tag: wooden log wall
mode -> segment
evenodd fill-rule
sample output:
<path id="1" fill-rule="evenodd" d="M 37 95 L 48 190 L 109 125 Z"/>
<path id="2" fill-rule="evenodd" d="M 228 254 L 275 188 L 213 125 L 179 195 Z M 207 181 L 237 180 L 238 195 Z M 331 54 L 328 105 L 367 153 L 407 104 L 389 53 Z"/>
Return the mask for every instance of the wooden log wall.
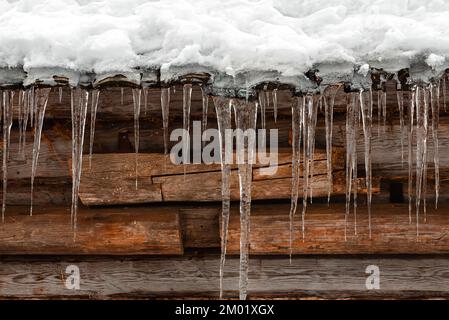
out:
<path id="1" fill-rule="evenodd" d="M 33 217 L 28 216 L 32 145 L 33 133 L 28 132 L 24 156 L 18 154 L 18 130 L 15 122 L 12 131 L 5 223 L 0 225 L 0 298 L 88 298 L 105 299 L 128 298 L 216 298 L 218 294 L 218 269 L 220 245 L 221 179 L 220 165 L 191 164 L 185 167 L 172 165 L 163 153 L 163 139 L 159 89 L 150 89 L 147 107 L 142 106 L 140 125 L 140 153 L 138 157 L 138 191 L 134 186 L 133 111 L 131 89 L 126 87 L 123 106 L 120 101 L 120 88 L 106 88 L 101 93 L 97 119 L 92 166 L 88 162 L 89 118 L 86 125 L 85 152 L 80 194 L 81 204 L 76 235 L 70 226 L 71 176 L 70 172 L 71 132 L 69 93 L 65 87 L 61 104 L 56 90 L 52 91 L 46 115 L 36 180 Z M 272 177 L 261 175 L 259 163 L 253 167 L 253 199 L 250 244 L 249 298 L 447 298 L 446 256 L 449 252 L 448 234 L 449 230 L 449 159 L 446 151 L 449 147 L 449 117 L 442 109 L 439 129 L 441 184 L 440 208 L 434 211 L 429 199 L 426 223 L 420 216 L 420 235 L 417 239 L 414 216 L 410 225 L 407 203 L 391 203 L 406 200 L 408 165 L 401 162 L 400 131 L 394 83 L 389 83 L 387 94 L 388 116 L 386 125 L 373 129 L 373 149 L 374 205 L 372 211 L 372 237 L 369 238 L 364 178 L 359 181 L 359 203 L 356 216 L 352 208 L 346 224 L 343 197 L 345 190 L 344 162 L 345 150 L 345 99 L 342 92 L 338 93 L 335 105 L 332 202 L 327 206 L 326 156 L 323 114 L 319 113 L 314 175 L 312 182 L 314 198 L 305 215 L 305 236 L 301 231 L 301 209 L 296 213 L 294 229 L 292 265 L 288 263 L 289 243 L 289 219 L 291 179 L 291 151 L 289 141 L 291 129 L 291 105 L 295 98 L 287 91 L 278 91 L 278 122 L 273 121 L 272 102 L 267 111 L 267 128 L 279 128 L 279 169 Z M 225 297 L 237 297 L 239 238 L 238 202 L 233 202 L 229 228 L 228 261 L 225 272 Z M 178 86 L 171 97 L 170 130 L 182 127 L 182 88 Z M 381 289 L 370 291 L 365 286 L 367 265 L 377 265 L 381 270 Z M 82 280 L 80 290 L 69 290 L 65 285 L 67 265 L 79 266 Z M 191 120 L 201 120 L 201 92 L 194 85 Z M 363 135 L 361 131 L 357 145 L 359 176 L 363 177 L 364 161 Z M 231 177 L 231 199 L 238 201 L 236 167 Z M 209 100 L 208 127 L 216 127 L 214 107 Z M 433 198 L 432 165 L 430 161 L 428 199 Z M 404 159 L 408 158 L 404 143 Z M 428 159 L 432 159 L 432 144 Z"/>

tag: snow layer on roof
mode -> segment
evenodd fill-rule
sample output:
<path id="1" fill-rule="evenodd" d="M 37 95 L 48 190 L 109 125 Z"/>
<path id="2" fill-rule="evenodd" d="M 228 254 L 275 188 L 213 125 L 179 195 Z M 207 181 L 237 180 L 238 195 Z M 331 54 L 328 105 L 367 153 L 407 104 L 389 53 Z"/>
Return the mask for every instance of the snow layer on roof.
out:
<path id="1" fill-rule="evenodd" d="M 76 71 L 102 73 L 131 70 L 138 67 L 148 68 L 157 67 L 163 71 L 178 66 L 198 64 L 231 75 L 244 71 L 258 71 L 275 70 L 284 76 L 294 76 L 305 72 L 318 64 L 341 64 L 383 66 L 387 67 L 393 65 L 397 70 L 408 66 L 419 59 L 436 69 L 447 68 L 449 59 L 449 0 L 253 0 L 189 0 L 146 1 L 140 0 L 110 0 L 106 1 L 72 0 L 0 0 L 0 67 L 23 67 L 25 71 L 30 69 L 51 67 L 72 69 Z"/>

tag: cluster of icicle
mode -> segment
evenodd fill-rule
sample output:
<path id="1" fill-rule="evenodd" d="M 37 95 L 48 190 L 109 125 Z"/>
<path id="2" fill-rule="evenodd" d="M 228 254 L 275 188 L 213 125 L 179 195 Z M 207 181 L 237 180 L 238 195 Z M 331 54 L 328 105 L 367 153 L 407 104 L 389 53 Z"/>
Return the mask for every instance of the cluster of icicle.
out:
<path id="1" fill-rule="evenodd" d="M 400 120 L 401 158 L 405 164 L 404 139 L 407 139 L 408 157 L 408 194 L 410 223 L 412 223 L 412 202 L 414 197 L 416 213 L 416 232 L 419 236 L 419 214 L 422 207 L 426 220 L 426 203 L 428 160 L 428 141 L 432 138 L 435 181 L 436 207 L 439 194 L 439 169 L 438 132 L 439 114 L 441 106 L 447 107 L 446 88 L 446 77 L 431 84 L 413 85 L 411 92 L 397 91 L 398 108 Z M 342 85 L 328 86 L 320 95 L 305 95 L 292 99 L 292 182 L 290 220 L 290 258 L 293 252 L 294 219 L 298 205 L 298 198 L 302 198 L 301 223 L 302 238 L 305 239 L 305 218 L 308 202 L 313 200 L 313 189 L 315 138 L 318 114 L 323 114 L 325 120 L 328 191 L 328 204 L 332 190 L 332 151 L 334 106 L 336 95 L 343 89 Z M 346 185 L 345 240 L 347 235 L 347 223 L 353 203 L 354 234 L 357 234 L 357 194 L 358 190 L 357 153 L 356 147 L 359 134 L 363 134 L 365 174 L 369 228 L 369 237 L 371 235 L 372 169 L 371 156 L 374 118 L 373 113 L 375 104 L 377 109 L 378 135 L 381 127 L 385 128 L 387 113 L 387 97 L 384 83 L 382 91 L 360 90 L 346 93 Z M 33 193 L 46 108 L 51 88 L 31 87 L 21 90 L 1 90 L 1 118 L 3 129 L 3 148 L 2 157 L 3 181 L 2 222 L 5 217 L 8 165 L 11 128 L 15 117 L 19 131 L 19 157 L 25 159 L 26 134 L 30 128 L 34 134 L 31 181 L 30 216 L 33 211 Z M 230 185 L 231 165 L 225 162 L 225 131 L 233 128 L 232 113 L 235 119 L 235 128 L 244 130 L 256 128 L 258 108 L 261 114 L 261 126 L 265 129 L 266 111 L 272 102 L 275 123 L 277 119 L 278 98 L 276 88 L 270 94 L 266 85 L 258 94 L 258 101 L 220 97 L 213 97 L 220 137 L 222 177 L 222 208 L 220 278 L 220 298 L 223 294 L 223 281 L 230 210 Z M 71 224 L 76 235 L 77 216 L 85 129 L 88 108 L 90 104 L 89 169 L 91 165 L 96 117 L 100 94 L 99 90 L 80 88 L 70 88 L 70 99 L 72 122 L 72 191 Z M 247 138 L 243 147 L 244 152 L 237 152 L 240 199 L 240 264 L 239 295 L 241 299 L 246 299 L 248 284 L 252 165 L 255 154 L 255 145 Z M 138 188 L 139 123 L 141 108 L 142 93 L 145 114 L 147 110 L 149 88 L 133 88 L 135 164 L 135 187 Z M 168 154 L 170 93 L 176 87 L 162 87 L 160 99 L 163 123 L 164 153 Z M 183 129 L 189 133 L 192 90 L 192 84 L 183 84 Z M 207 127 L 208 105 L 209 98 L 204 87 L 201 85 L 203 114 L 202 125 L 204 131 Z M 62 103 L 63 90 L 59 87 L 59 103 Z M 412 147 L 416 136 L 416 153 L 414 158 Z M 124 103 L 124 87 L 121 91 L 121 103 Z M 413 196 L 413 175 L 416 183 L 415 192 Z"/>

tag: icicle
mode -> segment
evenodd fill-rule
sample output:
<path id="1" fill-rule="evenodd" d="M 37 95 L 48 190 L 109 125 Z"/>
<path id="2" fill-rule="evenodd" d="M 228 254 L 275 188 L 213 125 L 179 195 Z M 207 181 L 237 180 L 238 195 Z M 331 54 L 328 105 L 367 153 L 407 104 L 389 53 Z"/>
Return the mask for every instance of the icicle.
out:
<path id="1" fill-rule="evenodd" d="M 24 131 L 23 130 L 23 125 L 24 103 L 25 91 L 20 89 L 19 93 L 18 102 L 18 106 L 17 115 L 18 119 L 19 139 L 18 152 L 19 156 L 22 156 L 22 143 Z"/>
<path id="2" fill-rule="evenodd" d="M 326 141 L 326 164 L 327 168 L 328 188 L 328 205 L 329 207 L 332 188 L 333 183 L 332 168 L 332 149 L 333 127 L 333 111 L 335 100 L 336 95 L 341 87 L 340 85 L 333 90 L 335 91 L 328 94 L 325 92 L 324 100 L 325 112 L 325 119 Z"/>
<path id="3" fill-rule="evenodd" d="M 58 87 L 59 99 L 59 104 L 62 104 L 63 93 L 63 89 L 62 87 Z"/>
<path id="4" fill-rule="evenodd" d="M 122 86 L 121 91 L 121 105 L 125 104 L 124 103 L 124 89 Z"/>
<path id="5" fill-rule="evenodd" d="M 292 182 L 291 201 L 291 205 L 289 217 L 290 222 L 289 229 L 289 250 L 290 262 L 291 264 L 292 248 L 294 232 L 294 217 L 296 213 L 297 209 L 297 205 L 299 193 L 300 168 L 301 148 L 302 122 L 302 113 L 304 112 L 304 108 L 303 99 L 298 97 L 297 99 L 293 100 L 292 107 Z"/>
<path id="6" fill-rule="evenodd" d="M 381 122 L 380 124 L 381 119 L 382 105 L 381 92 L 379 89 L 377 92 L 377 135 L 380 136 L 380 132 Z"/>
<path id="7" fill-rule="evenodd" d="M 277 122 L 277 118 L 278 106 L 278 102 L 277 93 L 278 89 L 273 89 L 272 94 L 273 102 L 273 106 L 274 120 L 276 124 Z"/>
<path id="8" fill-rule="evenodd" d="M 357 163 L 358 165 L 356 147 L 357 143 L 358 131 L 360 124 L 360 104 L 361 100 L 357 97 L 355 93 L 354 94 L 354 127 L 353 140 L 354 146 L 353 144 L 352 154 L 353 190 L 353 201 L 354 223 L 354 234 L 357 235 L 357 212 L 358 204 L 357 200 L 358 192 L 358 170 Z"/>
<path id="9" fill-rule="evenodd" d="M 434 162 L 435 182 L 435 208 L 438 208 L 439 192 L 440 186 L 439 163 L 439 145 L 438 132 L 439 122 L 440 102 L 439 98 L 440 94 L 440 85 L 436 86 L 431 86 L 430 90 L 431 96 L 432 123 L 432 134 Z"/>
<path id="10" fill-rule="evenodd" d="M 90 130 L 89 151 L 89 169 L 91 169 L 91 163 L 93 151 L 94 138 L 95 130 L 96 117 L 99 99 L 100 90 L 93 90 L 91 96 L 91 115 Z"/>
<path id="11" fill-rule="evenodd" d="M 258 95 L 258 99 L 260 107 L 261 117 L 261 128 L 264 129 L 266 128 L 266 110 L 267 104 L 265 91 L 259 91 Z"/>
<path id="12" fill-rule="evenodd" d="M 144 116 L 148 116 L 147 115 L 148 100 L 149 88 L 145 88 L 143 89 L 144 101 Z"/>
<path id="13" fill-rule="evenodd" d="M 30 208 L 30 216 L 32 216 L 33 210 L 34 183 L 35 175 L 36 175 L 39 155 L 41 143 L 41 138 L 44 119 L 49 96 L 51 89 L 49 88 L 39 88 L 31 92 L 36 95 L 33 97 L 33 101 L 35 101 L 35 108 L 37 111 L 35 119 L 35 127 L 33 148 L 32 159 L 31 185 Z"/>
<path id="14" fill-rule="evenodd" d="M 33 129 L 34 125 L 34 116 L 36 107 L 35 104 L 35 89 L 33 85 L 29 90 L 28 95 L 29 93 L 29 109 L 30 121 L 30 125 Z"/>
<path id="15" fill-rule="evenodd" d="M 314 147 L 315 149 L 315 131 L 317 119 L 317 111 L 318 109 L 313 96 L 305 96 L 303 102 L 304 106 L 301 119 L 302 123 L 303 143 L 303 153 L 304 157 L 303 172 L 303 203 L 301 219 L 302 223 L 302 232 L 303 242 L 305 239 L 305 215 L 307 208 L 307 201 L 310 194 L 310 199 L 312 199 L 312 187 L 311 183 L 313 175 Z"/>
<path id="16" fill-rule="evenodd" d="M 242 135 L 238 135 L 237 150 L 238 171 L 240 190 L 240 228 L 241 232 L 240 237 L 240 267 L 239 290 L 239 297 L 243 300 L 247 298 L 248 274 L 249 267 L 248 263 L 249 255 L 249 242 L 250 222 L 251 200 L 252 170 L 252 165 L 254 161 L 255 138 L 255 134 L 257 115 L 257 104 L 251 102 L 247 103 L 243 101 L 238 101 L 234 100 L 233 105 L 236 122 L 236 127 L 244 132 L 249 129 L 254 132 L 246 137 Z"/>
<path id="17" fill-rule="evenodd" d="M 25 159 L 25 155 L 26 137 L 26 132 L 28 121 L 28 119 L 30 114 L 29 93 L 28 95 L 29 89 L 24 92 L 23 112 L 22 119 L 23 119 L 22 124 L 22 139 L 20 143 L 21 147 L 21 157 Z"/>
<path id="18" fill-rule="evenodd" d="M 400 133 L 401 153 L 401 163 L 403 166 L 404 162 L 404 115 L 404 111 L 403 92 L 401 91 L 397 91 L 397 99 L 399 112 L 400 124 Z"/>
<path id="19" fill-rule="evenodd" d="M 382 91 L 382 106 L 383 126 L 383 132 L 385 132 L 386 128 L 387 110 L 387 97 L 386 88 L 385 91 Z"/>
<path id="20" fill-rule="evenodd" d="M 413 179 L 412 168 L 413 164 L 412 147 L 414 127 L 414 122 L 415 100 L 416 91 L 417 90 L 413 89 L 409 100 L 408 109 L 408 191 L 409 213 L 409 224 L 413 223 L 412 222 L 412 197 Z"/>
<path id="21" fill-rule="evenodd" d="M 356 157 L 356 139 L 358 114 L 356 101 L 357 101 L 355 92 L 348 94 L 348 100 L 346 118 L 346 202 L 345 225 L 345 242 L 347 239 L 347 223 L 349 215 L 350 208 L 351 196 L 353 188 L 354 176 L 356 174 L 355 169 L 357 166 Z M 354 195 L 356 195 L 356 186 L 354 189 Z"/>
<path id="22" fill-rule="evenodd" d="M 208 107 L 209 103 L 209 96 L 207 95 L 206 88 L 203 86 L 201 86 L 202 100 L 202 132 L 204 132 L 207 128 Z"/>
<path id="23" fill-rule="evenodd" d="M 315 140 L 315 135 L 317 119 L 317 114 L 319 106 L 321 103 L 321 97 L 317 99 L 310 95 L 307 105 L 308 110 L 307 114 L 308 118 L 306 123 L 307 127 L 307 170 L 308 174 L 306 187 L 309 193 L 310 204 L 312 203 L 313 195 L 313 187 L 311 182 L 314 174 L 314 162 Z"/>
<path id="24" fill-rule="evenodd" d="M 162 88 L 161 91 L 161 106 L 162 114 L 163 126 L 164 148 L 164 154 L 168 154 L 169 133 L 168 132 L 169 117 L 170 95 L 170 88 Z"/>
<path id="25" fill-rule="evenodd" d="M 140 130 L 139 117 L 140 117 L 141 95 L 141 90 L 139 87 L 138 89 L 134 88 L 132 90 L 133 97 L 134 113 L 134 134 L 135 156 L 135 188 L 137 191 L 138 187 L 138 154 L 139 150 Z"/>
<path id="26" fill-rule="evenodd" d="M 232 151 L 232 148 L 227 149 L 225 144 L 226 142 L 226 130 L 230 130 L 232 126 L 231 123 L 231 102 L 227 99 L 218 97 L 214 97 L 214 102 L 217 118 L 218 129 L 220 133 L 219 139 L 220 139 L 221 154 L 220 154 L 222 174 L 222 213 L 221 236 L 221 247 L 220 270 L 220 300 L 223 296 L 223 287 L 224 269 L 225 263 L 227 242 L 230 208 L 230 186 L 231 164 L 226 162 L 226 152 Z"/>
<path id="27" fill-rule="evenodd" d="M 372 149 L 371 141 L 372 137 L 372 97 L 372 92 L 370 89 L 368 99 L 368 104 L 365 100 L 363 91 L 360 91 L 359 100 L 360 98 L 360 106 L 362 118 L 362 122 L 364 138 L 365 156 L 365 170 L 367 193 L 368 222 L 369 228 L 369 236 L 371 239 L 371 213 L 372 191 L 372 161 L 371 157 Z"/>
<path id="28" fill-rule="evenodd" d="M 89 93 L 87 90 L 77 88 L 71 90 L 71 104 L 72 126 L 72 195 L 71 218 L 72 227 L 74 232 L 74 239 L 76 236 L 78 203 L 79 190 L 82 167 L 82 161 L 84 138 L 85 125 L 88 105 Z"/>
<path id="29" fill-rule="evenodd" d="M 428 106 L 426 90 L 425 90 L 417 86 L 416 91 L 416 101 L 415 105 L 416 109 L 416 137 L 417 142 L 416 161 L 416 231 L 417 238 L 419 235 L 419 217 L 420 205 L 422 200 L 425 169 L 426 156 L 427 150 L 427 128 Z"/>
<path id="30" fill-rule="evenodd" d="M 10 136 L 13 118 L 13 101 L 14 91 L 10 90 L 4 90 L 2 95 L 3 105 L 3 149 L 2 156 L 3 160 L 2 163 L 3 177 L 2 210 L 2 223 L 4 223 L 6 207 L 7 184 L 8 180 L 8 160 L 9 156 Z"/>
<path id="31" fill-rule="evenodd" d="M 444 74 L 442 80 L 443 99 L 443 104 L 444 110 L 446 113 L 447 109 L 447 76 L 448 75 Z"/>
<path id="32" fill-rule="evenodd" d="M 187 144 L 183 150 L 184 173 L 186 173 L 186 165 L 189 161 L 190 153 L 190 118 L 191 102 L 192 88 L 192 84 L 184 84 L 183 89 L 183 124 L 184 134 L 183 141 Z"/>

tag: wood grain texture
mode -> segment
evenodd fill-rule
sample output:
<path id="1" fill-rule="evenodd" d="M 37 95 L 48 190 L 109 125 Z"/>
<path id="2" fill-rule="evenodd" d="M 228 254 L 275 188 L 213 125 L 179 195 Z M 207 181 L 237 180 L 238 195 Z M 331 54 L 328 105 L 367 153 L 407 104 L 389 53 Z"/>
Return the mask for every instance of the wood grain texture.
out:
<path id="1" fill-rule="evenodd" d="M 88 205 L 121 204 L 132 204 L 152 202 L 195 201 L 221 201 L 221 166 L 217 164 L 198 164 L 178 165 L 172 163 L 167 155 L 152 153 L 142 153 L 138 155 L 138 190 L 135 189 L 135 153 L 125 154 L 93 154 L 91 168 L 87 160 L 83 164 L 83 173 L 81 178 L 80 197 L 83 204 Z M 267 199 L 286 199 L 290 197 L 291 191 L 291 155 L 290 150 L 281 149 L 278 154 L 278 166 L 274 172 L 267 175 L 261 168 L 267 166 L 256 163 L 253 168 L 253 187 L 252 196 L 254 200 Z M 326 157 L 326 153 L 317 149 L 314 164 L 313 177 L 311 181 L 316 196 L 326 196 L 328 187 Z M 239 186 L 236 166 L 234 164 L 231 176 L 231 200 L 239 200 Z M 339 169 L 335 176 L 340 175 L 343 167 L 343 157 L 341 148 L 335 148 L 334 155 L 334 167 Z M 340 191 L 344 190 L 343 185 L 333 188 Z M 341 182 L 341 178 L 335 180 Z"/>
<path id="2" fill-rule="evenodd" d="M 155 254 L 183 254 L 183 249 L 180 222 L 177 212 L 160 207 L 157 211 L 150 208 L 110 208 L 90 210 L 86 209 L 79 209 L 76 235 L 72 229 L 70 223 L 70 210 L 62 207 L 35 207 L 33 211 L 34 216 L 29 217 L 29 207 L 9 207 L 6 213 L 5 222 L 0 225 L 0 254 L 42 254 L 46 255 L 57 254 L 106 254 L 110 255 Z"/>
<path id="3" fill-rule="evenodd" d="M 0 299 L 23 298 L 62 298 L 67 299 L 86 298 L 90 299 L 169 298 L 217 298 L 219 293 L 219 255 L 208 254 L 166 258 L 123 258 L 55 257 L 51 260 L 32 258 L 3 258 L 0 273 Z M 280 298 L 289 299 L 369 299 L 448 298 L 449 286 L 449 269 L 446 256 L 434 257 L 425 256 L 403 257 L 380 256 L 332 257 L 293 257 L 291 263 L 287 257 L 255 257 L 250 259 L 248 299 Z M 238 259 L 229 257 L 226 262 L 224 284 L 225 298 L 238 298 Z M 368 290 L 365 285 L 368 275 L 365 268 L 370 265 L 378 266 L 380 271 L 380 290 Z M 70 274 L 65 272 L 68 265 L 76 265 L 80 271 L 80 290 L 70 290 L 66 288 L 65 281 Z"/>
<path id="4" fill-rule="evenodd" d="M 354 214 L 352 206 L 346 226 L 347 238 L 345 241 L 345 206 L 340 204 L 333 204 L 329 207 L 321 204 L 309 204 L 305 217 L 305 230 L 304 239 L 301 230 L 301 206 L 299 206 L 294 223 L 293 253 L 299 254 L 412 254 L 449 253 L 449 217 L 447 213 L 449 209 L 448 205 L 443 205 L 437 210 L 428 207 L 426 224 L 422 213 L 420 217 L 419 234 L 417 238 L 415 220 L 409 225 L 408 206 L 404 205 L 382 204 L 374 205 L 372 209 L 372 237 L 369 239 L 367 210 L 365 205 L 359 204 L 357 212 L 357 223 L 355 223 Z M 251 216 L 250 251 L 253 254 L 289 254 L 289 205 L 264 206 L 253 206 Z M 239 254 L 240 226 L 238 209 L 234 208 L 230 218 L 228 242 L 228 254 Z M 354 231 L 357 226 L 357 235 Z"/>

